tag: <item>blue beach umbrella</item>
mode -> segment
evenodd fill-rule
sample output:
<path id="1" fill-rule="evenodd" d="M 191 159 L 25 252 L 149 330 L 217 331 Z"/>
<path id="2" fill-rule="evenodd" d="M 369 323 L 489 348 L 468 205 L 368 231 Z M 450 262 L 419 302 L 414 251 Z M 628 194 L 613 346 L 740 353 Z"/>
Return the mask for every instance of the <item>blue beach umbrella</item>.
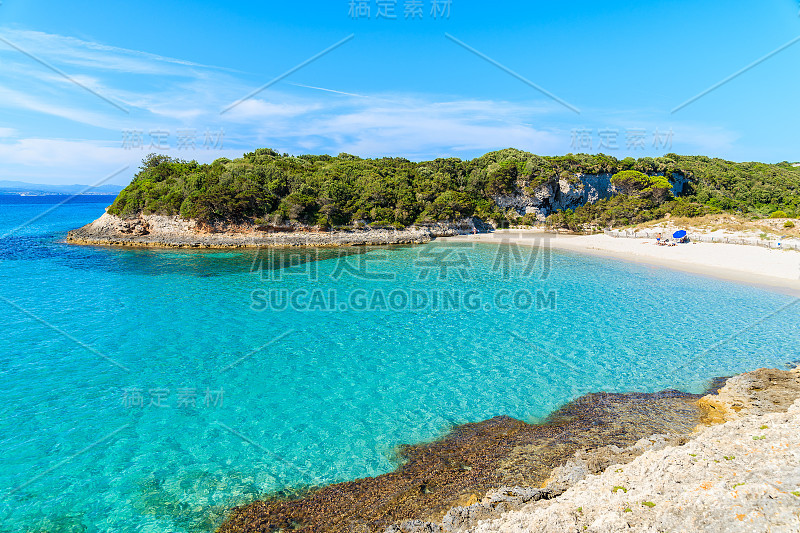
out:
<path id="1" fill-rule="evenodd" d="M 687 234 L 688 233 L 684 230 L 678 230 L 680 231 L 676 231 L 673 235 L 673 238 L 678 239 L 680 239 L 686 236 Z"/>

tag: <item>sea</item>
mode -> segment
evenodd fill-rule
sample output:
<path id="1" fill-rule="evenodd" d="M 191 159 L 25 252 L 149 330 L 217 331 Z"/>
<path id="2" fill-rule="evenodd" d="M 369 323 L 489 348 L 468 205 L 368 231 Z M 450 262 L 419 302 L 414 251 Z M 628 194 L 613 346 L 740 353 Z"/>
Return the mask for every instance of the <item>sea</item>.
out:
<path id="1" fill-rule="evenodd" d="M 0 532 L 210 532 L 220 525 L 231 508 L 269 495 L 385 473 L 398 467 L 397 446 L 438 439 L 455 425 L 505 415 L 536 423 L 570 400 L 591 392 L 651 392 L 670 389 L 701 393 L 713 379 L 767 366 L 780 368 L 800 358 L 800 307 L 794 297 L 756 287 L 646 265 L 554 250 L 541 235 L 525 246 L 502 241 L 478 244 L 435 241 L 426 245 L 335 249 L 294 248 L 217 250 L 120 248 L 66 244 L 66 233 L 101 216 L 113 196 L 27 197 L 7 195 L 0 198 Z"/>

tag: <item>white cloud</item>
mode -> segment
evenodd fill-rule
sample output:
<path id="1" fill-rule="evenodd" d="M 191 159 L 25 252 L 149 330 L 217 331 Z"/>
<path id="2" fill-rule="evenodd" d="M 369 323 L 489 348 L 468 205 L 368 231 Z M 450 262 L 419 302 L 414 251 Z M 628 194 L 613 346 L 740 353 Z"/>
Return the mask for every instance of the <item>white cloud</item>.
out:
<path id="1" fill-rule="evenodd" d="M 254 99 L 250 99 L 241 102 L 224 114 L 224 118 L 238 122 L 257 122 L 274 118 L 280 118 L 295 117 L 318 111 L 324 109 L 324 105 L 320 103 L 309 102 L 304 104 L 292 103 L 276 102 Z"/>
<path id="2" fill-rule="evenodd" d="M 254 98 L 241 104 L 241 116 L 254 119 L 253 130 L 248 139 L 257 146 L 292 146 L 292 150 L 338 153 L 344 151 L 363 156 L 398 155 L 417 159 L 514 146 L 529 150 L 549 153 L 554 151 L 565 136 L 555 130 L 531 126 L 539 119 L 540 108 L 536 106 L 479 100 L 453 100 L 435 101 L 431 97 L 396 95 L 376 97 L 332 98 L 306 103 L 302 102 L 281 106 Z"/>
<path id="3" fill-rule="evenodd" d="M 6 166 L 15 165 L 33 166 L 59 169 L 81 167 L 94 167 L 100 165 L 121 165 L 126 161 L 120 145 L 106 142 L 53 139 L 28 138 L 9 142 L 0 142 L 0 157 Z"/>
<path id="4" fill-rule="evenodd" d="M 222 105 L 222 95 L 240 95 L 246 93 L 246 85 L 224 69 L 138 51 L 108 46 L 63 36 L 33 31 L 2 29 L 2 35 L 20 49 L 18 50 L 0 41 L 0 58 L 3 64 L 0 80 L 7 98 L 0 100 L 0 106 L 24 109 L 106 129 L 121 129 L 125 124 L 134 127 L 137 122 L 153 122 L 159 118 L 191 123 L 206 114 L 217 113 Z M 125 109 L 115 108 L 109 101 Z"/>
<path id="5" fill-rule="evenodd" d="M 284 146 L 286 150 L 349 151 L 363 155 L 392 154 L 423 157 L 449 152 L 515 145 L 534 150 L 549 151 L 555 146 L 554 135 L 528 125 L 539 116 L 554 113 L 550 103 L 509 104 L 471 99 L 439 98 L 423 95 L 391 94 L 360 94 L 312 85 L 294 84 L 293 96 L 275 86 L 221 114 L 221 110 L 252 90 L 251 84 L 213 67 L 152 54 L 103 45 L 63 36 L 23 30 L 5 32 L 20 47 L 60 66 L 86 67 L 86 71 L 69 72 L 71 78 L 113 100 L 126 103 L 132 113 L 127 116 L 94 100 L 91 95 L 62 90 L 69 81 L 39 65 L 31 71 L 28 59 L 20 54 L 9 56 L 12 68 L 5 71 L 15 86 L 26 83 L 26 92 L 0 88 L 5 105 L 53 116 L 111 131 L 136 130 L 146 133 L 154 129 L 174 131 L 191 126 L 199 130 L 226 128 L 227 138 L 237 140 L 248 149 L 264 146 Z M 114 78 L 115 72 L 136 73 L 135 83 Z"/>
<path id="6" fill-rule="evenodd" d="M 3 179 L 18 179 L 40 183 L 70 183 L 93 184 L 103 180 L 112 173 L 126 166 L 130 167 L 108 182 L 127 185 L 136 172 L 141 161 L 151 150 L 146 149 L 125 149 L 119 141 L 114 143 L 92 140 L 73 140 L 29 138 L 6 142 L 0 141 L 0 158 L 3 162 Z M 220 157 L 236 158 L 242 156 L 242 150 L 236 149 L 206 150 L 199 146 L 193 150 L 177 150 L 174 146 L 166 154 L 181 159 L 209 162 Z"/>
<path id="7" fill-rule="evenodd" d="M 51 103 L 44 99 L 27 93 L 14 90 L 0 85 L 0 106 L 17 110 L 22 109 L 66 119 L 75 122 L 102 128 L 108 128 L 110 120 L 106 115 L 93 111 L 89 111 L 73 107 L 66 103 Z"/>
<path id="8" fill-rule="evenodd" d="M 96 69 L 136 74 L 180 74 L 186 67 L 211 68 L 218 68 L 189 61 L 167 57 L 147 52 L 116 47 L 82 40 L 73 37 L 28 30 L 3 28 L 3 35 L 10 43 L 43 61 Z M 8 44 L 0 43 L 0 49 L 11 50 Z M 15 49 L 12 53 L 18 53 Z"/>
<path id="9" fill-rule="evenodd" d="M 383 93 L 367 94 L 287 81 L 242 102 L 224 114 L 220 111 L 253 90 L 254 84 L 225 69 L 36 31 L 2 30 L 11 41 L 66 72 L 74 80 L 127 107 L 131 113 L 120 112 L 58 74 L 0 43 L 0 107 L 27 114 L 24 130 L 31 138 L 19 139 L 15 127 L 0 127 L 0 153 L 7 179 L 90 183 L 129 163 L 132 171 L 114 182 L 126 183 L 150 148 L 146 138 L 144 150 L 124 150 L 121 143 L 124 131 L 137 130 L 146 137 L 155 130 L 170 132 L 170 155 L 205 162 L 224 156 L 232 158 L 259 147 L 272 147 L 282 152 L 349 153 L 367 157 L 390 155 L 419 160 L 453 155 L 467 158 L 497 148 L 514 147 L 540 154 L 558 154 L 572 151 L 570 130 L 579 126 L 573 114 L 550 100 L 507 102 L 458 96 Z M 725 129 L 678 122 L 651 110 L 584 110 L 582 117 L 592 129 L 646 127 L 650 136 L 657 126 L 663 131 L 673 127 L 676 152 L 730 153 L 740 136 Z M 197 130 L 201 147 L 204 131 L 225 131 L 225 150 L 175 151 L 177 132 L 188 129 Z M 72 126 L 89 140 L 47 138 L 56 136 L 69 137 Z M 51 133 L 51 123 L 62 127 L 58 134 Z M 622 149 L 611 155 L 628 156 Z M 65 125 L 53 118 L 69 121 Z"/>
<path id="10" fill-rule="evenodd" d="M 741 134 L 729 130 L 718 126 L 704 126 L 692 124 L 680 124 L 675 127 L 674 132 L 674 142 L 682 147 L 688 147 L 695 154 L 722 154 L 731 153 L 735 151 L 736 142 L 742 138 Z"/>

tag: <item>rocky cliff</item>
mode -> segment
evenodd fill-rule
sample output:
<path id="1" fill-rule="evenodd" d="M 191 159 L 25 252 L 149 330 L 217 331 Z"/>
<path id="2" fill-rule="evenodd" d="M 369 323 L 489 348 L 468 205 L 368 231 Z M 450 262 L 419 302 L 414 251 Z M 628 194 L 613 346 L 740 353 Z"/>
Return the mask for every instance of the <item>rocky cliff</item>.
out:
<path id="1" fill-rule="evenodd" d="M 548 215 L 559 210 L 571 210 L 588 203 L 593 203 L 610 197 L 617 193 L 611 182 L 612 173 L 603 174 L 580 174 L 573 177 L 551 180 L 534 187 L 523 187 L 514 194 L 508 195 L 497 195 L 493 198 L 502 211 L 514 216 L 534 215 L 538 221 L 544 221 Z M 669 179 L 673 187 L 672 191 L 675 196 L 682 195 L 689 180 L 683 174 L 673 173 Z"/>

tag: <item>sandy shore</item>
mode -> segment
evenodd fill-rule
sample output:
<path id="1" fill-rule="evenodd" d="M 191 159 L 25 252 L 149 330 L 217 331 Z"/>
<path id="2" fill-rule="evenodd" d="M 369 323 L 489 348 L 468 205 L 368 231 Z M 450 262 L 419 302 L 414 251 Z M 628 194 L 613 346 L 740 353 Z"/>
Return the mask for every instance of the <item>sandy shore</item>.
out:
<path id="1" fill-rule="evenodd" d="M 674 246 L 657 246 L 654 239 L 613 238 L 602 234 L 582 236 L 550 234 L 535 230 L 499 230 L 492 233 L 442 238 L 446 241 L 505 242 L 527 245 L 549 246 L 553 248 L 637 262 L 723 279 L 756 285 L 800 297 L 800 252 L 788 250 L 776 250 L 753 246 L 713 243 L 691 243 Z"/>
<path id="2" fill-rule="evenodd" d="M 67 241 L 76 244 L 94 244 L 121 246 L 153 246 L 207 248 L 229 248 L 271 246 L 338 246 L 408 244 L 421 244 L 435 239 L 480 242 L 503 242 L 542 246 L 621 259 L 761 286 L 800 297 L 800 252 L 734 244 L 695 242 L 673 246 L 656 246 L 654 239 L 616 238 L 606 235 L 575 236 L 549 233 L 539 230 L 499 230 L 489 233 L 467 234 L 474 227 L 470 221 L 407 228 L 403 230 L 370 228 L 345 231 L 272 233 L 259 231 L 255 226 L 223 228 L 213 232 L 198 229 L 195 222 L 173 217 L 146 215 L 124 220 L 106 213 L 94 222 L 68 233 Z"/>

